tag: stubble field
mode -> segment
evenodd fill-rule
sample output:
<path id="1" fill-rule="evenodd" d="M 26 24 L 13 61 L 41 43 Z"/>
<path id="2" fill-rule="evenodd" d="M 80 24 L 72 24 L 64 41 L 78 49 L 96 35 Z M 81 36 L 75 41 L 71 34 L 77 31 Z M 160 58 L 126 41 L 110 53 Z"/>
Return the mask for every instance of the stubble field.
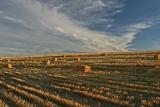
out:
<path id="1" fill-rule="evenodd" d="M 158 58 L 159 53 L 151 52 L 153 53 L 106 53 L 101 54 L 67 55 L 53 56 L 25 57 L 1 58 L 0 73 L 0 107 L 160 107 L 160 81 L 159 56 Z M 88 65 L 89 69 L 85 69 Z M 8 66 L 10 63 L 12 67 Z"/>

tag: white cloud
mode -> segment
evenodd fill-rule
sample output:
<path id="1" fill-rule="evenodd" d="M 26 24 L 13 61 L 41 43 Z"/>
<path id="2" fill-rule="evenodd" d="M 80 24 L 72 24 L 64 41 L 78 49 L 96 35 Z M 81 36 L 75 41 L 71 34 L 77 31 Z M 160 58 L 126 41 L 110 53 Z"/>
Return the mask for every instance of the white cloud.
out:
<path id="1" fill-rule="evenodd" d="M 24 20 L 14 17 L 5 15 L 1 15 L 0 18 L 7 20 L 8 22 L 12 22 L 15 23 L 20 24 L 27 28 L 33 28 L 27 24 Z"/>
<path id="2" fill-rule="evenodd" d="M 112 25 L 110 24 L 108 24 L 107 27 L 108 28 L 112 27 Z"/>
<path id="3" fill-rule="evenodd" d="M 97 0 L 97 4 L 101 6 L 106 6 L 103 2 L 102 0 Z"/>
<path id="4" fill-rule="evenodd" d="M 55 28 L 55 29 L 60 32 L 65 33 L 65 32 L 62 28 L 58 27 Z"/>
<path id="5" fill-rule="evenodd" d="M 108 5 L 104 4 L 105 3 L 101 0 L 89 0 L 92 4 L 93 8 L 94 6 L 97 7 L 101 7 L 106 6 Z"/>
<path id="6" fill-rule="evenodd" d="M 152 26 L 152 22 L 139 22 L 139 23 L 131 25 L 131 27 L 130 25 L 128 30 L 130 31 L 134 31 L 132 32 L 142 30 L 148 28 Z"/>
<path id="7" fill-rule="evenodd" d="M 1 37 L 1 41 L 3 39 L 7 41 L 11 41 L 11 40 L 17 42 L 21 42 L 22 44 L 19 49 L 23 48 L 27 52 L 33 53 L 46 52 L 55 52 L 60 50 L 67 51 L 65 50 L 82 51 L 86 51 L 84 52 L 91 51 L 127 51 L 129 47 L 134 39 L 136 34 L 140 31 L 146 28 L 150 27 L 150 25 L 146 23 L 145 22 L 136 24 L 129 26 L 126 32 L 120 36 L 117 36 L 110 33 L 90 30 L 89 28 L 80 25 L 84 22 L 82 21 L 78 21 L 73 18 L 66 13 L 65 12 L 67 11 L 58 11 L 64 6 L 57 8 L 57 6 L 52 6 L 52 8 L 49 8 L 48 5 L 43 4 L 34 0 L 16 0 L 12 1 L 15 5 L 14 7 L 18 6 L 17 7 L 22 11 L 20 12 L 15 13 L 16 18 L 12 17 L 5 16 L 4 18 L 8 20 L 16 22 L 20 24 L 25 25 L 31 26 L 29 31 L 25 29 L 21 31 L 10 28 L 11 27 L 7 28 L 3 26 L 0 26 L 0 34 L 6 35 L 6 37 Z M 111 6 L 115 3 L 110 1 L 109 4 L 105 4 L 103 5 L 101 0 L 95 3 L 97 4 L 97 3 L 101 6 L 109 6 L 111 10 L 113 7 Z M 14 42 L 9 44 L 4 44 L 6 45 L 12 49 L 15 49 L 18 45 L 17 46 Z M 120 9 L 118 8 L 122 7 L 122 5 L 116 4 L 113 10 L 116 8 Z M 110 27 L 109 24 L 108 27 Z"/>
<path id="8" fill-rule="evenodd" d="M 15 22 L 18 23 L 23 23 L 25 22 L 19 19 L 14 18 L 9 16 L 0 16 L 3 18 L 9 21 Z"/>
<path id="9" fill-rule="evenodd" d="M 137 37 L 134 37 L 140 32 L 145 29 L 149 28 L 153 25 L 152 22 L 148 21 L 150 22 L 140 22 L 135 24 L 127 25 L 129 26 L 125 27 L 126 31 L 123 35 L 123 37 L 125 41 L 126 42 L 122 43 L 122 46 L 127 48 L 132 45 L 133 40 Z"/>

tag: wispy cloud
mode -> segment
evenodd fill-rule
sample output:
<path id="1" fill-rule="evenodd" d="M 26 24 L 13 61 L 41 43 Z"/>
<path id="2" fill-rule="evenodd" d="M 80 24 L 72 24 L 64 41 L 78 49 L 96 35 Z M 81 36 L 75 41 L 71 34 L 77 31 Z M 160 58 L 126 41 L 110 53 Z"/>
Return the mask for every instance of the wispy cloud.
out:
<path id="1" fill-rule="evenodd" d="M 58 27 L 55 28 L 55 29 L 60 32 L 65 33 L 65 32 L 62 28 Z"/>
<path id="2" fill-rule="evenodd" d="M 2 18 L 7 20 L 10 21 L 18 23 L 24 23 L 24 21 L 18 19 L 8 16 L 1 16 Z"/>
<path id="3" fill-rule="evenodd" d="M 138 32 L 138 31 L 148 28 L 152 26 L 152 22 L 151 21 L 147 21 L 145 22 L 140 22 L 136 24 L 130 25 L 128 29 L 128 31 L 134 32 Z"/>
<path id="4" fill-rule="evenodd" d="M 137 34 L 145 29 L 149 28 L 154 25 L 153 24 L 151 21 L 147 21 L 145 22 L 140 22 L 126 26 L 127 27 L 123 27 L 126 29 L 125 33 L 122 34 L 124 39 L 126 40 L 123 44 L 122 42 L 122 46 L 127 48 L 132 45 L 133 40 L 135 39 Z"/>
<path id="5" fill-rule="evenodd" d="M 41 53 L 65 51 L 67 50 L 91 52 L 94 51 L 128 51 L 128 47 L 132 44 L 136 34 L 142 30 L 150 27 L 152 25 L 147 22 L 142 22 L 130 25 L 125 29 L 125 32 L 118 36 L 104 31 L 96 31 L 89 28 L 95 23 L 96 23 L 98 19 L 100 20 L 104 19 L 103 12 L 107 11 L 106 15 L 106 20 L 114 20 L 110 16 L 114 15 L 118 13 L 117 11 L 121 11 L 124 5 L 124 4 L 115 0 L 116 1 L 109 0 L 106 2 L 99 0 L 86 0 L 86 2 L 82 2 L 81 0 L 71 0 L 71 2 L 65 2 L 61 0 L 53 0 L 48 3 L 43 3 L 44 1 L 40 2 L 36 0 L 15 0 L 13 1 L 9 0 L 9 3 L 13 3 L 14 7 L 18 7 L 17 11 L 19 11 L 15 13 L 16 18 L 7 16 L 3 16 L 4 19 L 20 24 L 24 26 L 30 26 L 29 30 L 25 28 L 20 30 L 17 28 L 2 26 L 0 24 L 0 35 L 6 35 L 1 37 L 1 41 L 6 41 L 3 45 L 0 42 L 0 50 L 2 47 L 7 47 L 10 52 L 17 50 L 16 52 L 25 53 Z M 102 11 L 102 14 L 95 15 L 95 16 L 90 13 Z M 111 25 L 106 21 L 109 24 L 105 26 L 111 27 Z M 20 46 L 16 44 L 18 41 L 21 45 Z M 11 41 L 15 41 L 11 43 L 6 43 Z M 89 25 L 88 27 L 83 25 Z"/>
<path id="6" fill-rule="evenodd" d="M 33 28 L 27 24 L 24 20 L 14 17 L 5 15 L 1 15 L 0 18 L 4 19 L 2 20 L 8 20 L 6 21 L 11 22 L 17 24 L 18 24 L 27 28 Z"/>

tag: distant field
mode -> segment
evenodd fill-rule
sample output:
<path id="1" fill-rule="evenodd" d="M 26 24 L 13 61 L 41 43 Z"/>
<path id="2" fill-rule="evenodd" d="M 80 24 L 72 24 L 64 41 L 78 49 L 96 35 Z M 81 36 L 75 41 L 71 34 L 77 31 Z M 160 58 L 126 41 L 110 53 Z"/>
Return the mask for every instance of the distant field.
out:
<path id="1" fill-rule="evenodd" d="M 42 56 L 36 56 L 18 57 L 6 58 L 2 57 L 0 61 L 0 107 L 66 107 L 160 107 L 160 52 L 136 52 L 138 53 L 133 52 L 131 53 L 109 53 L 87 54 L 75 54 Z"/>

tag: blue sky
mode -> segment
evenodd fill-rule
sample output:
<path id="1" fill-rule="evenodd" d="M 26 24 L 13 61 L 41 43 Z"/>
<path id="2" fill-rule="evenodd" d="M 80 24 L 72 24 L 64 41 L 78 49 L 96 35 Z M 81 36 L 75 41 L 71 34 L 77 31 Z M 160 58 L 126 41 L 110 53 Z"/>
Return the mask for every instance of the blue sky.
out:
<path id="1" fill-rule="evenodd" d="M 160 50 L 160 5 L 160 0 L 95 0 L 0 0 L 0 55 L 28 54 L 54 53 L 69 52 L 93 52 L 106 51 L 104 52 L 113 51 L 119 51 L 142 50 Z"/>

